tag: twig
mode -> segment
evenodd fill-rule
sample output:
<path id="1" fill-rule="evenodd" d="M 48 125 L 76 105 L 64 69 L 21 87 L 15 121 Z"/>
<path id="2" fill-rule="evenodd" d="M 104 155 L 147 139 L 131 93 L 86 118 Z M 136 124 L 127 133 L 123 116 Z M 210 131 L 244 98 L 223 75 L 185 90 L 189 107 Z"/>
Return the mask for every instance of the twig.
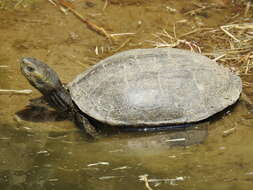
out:
<path id="1" fill-rule="evenodd" d="M 221 26 L 224 28 L 228 28 L 243 29 L 253 29 L 253 23 L 243 23 L 239 24 L 233 24 Z"/>
<path id="2" fill-rule="evenodd" d="M 62 6 L 59 6 L 59 10 L 65 15 L 68 15 L 68 9 Z"/>
<path id="3" fill-rule="evenodd" d="M 130 38 L 128 39 L 121 44 L 118 48 L 113 51 L 116 52 L 123 48 L 126 44 L 130 42 L 131 39 Z"/>
<path id="4" fill-rule="evenodd" d="M 244 16 L 245 17 L 247 17 L 249 10 L 251 6 L 251 2 L 248 2 L 245 9 Z"/>
<path id="5" fill-rule="evenodd" d="M 177 25 L 173 24 L 173 28 L 174 38 L 177 39 L 176 30 L 176 26 Z"/>
<path id="6" fill-rule="evenodd" d="M 98 178 L 100 179 L 98 180 L 105 180 L 117 178 L 122 178 L 126 176 L 103 176 Z"/>
<path id="7" fill-rule="evenodd" d="M 183 14 L 188 15 L 195 15 L 195 14 L 200 12 L 205 9 L 211 8 L 214 6 L 210 5 L 211 6 L 203 6 L 199 8 L 189 11 Z"/>
<path id="8" fill-rule="evenodd" d="M 23 123 L 22 122 L 22 119 L 17 115 L 15 114 L 13 117 L 14 121 L 15 121 L 19 124 Z"/>
<path id="9" fill-rule="evenodd" d="M 205 30 L 211 30 L 214 28 L 199 28 L 195 29 L 189 32 L 183 34 L 178 37 L 181 38 L 187 36 L 191 34 Z"/>
<path id="10" fill-rule="evenodd" d="M 25 0 L 21 0 L 13 7 L 16 8 Z"/>
<path id="11" fill-rule="evenodd" d="M 95 54 L 98 55 L 99 55 L 98 46 L 96 46 L 95 50 Z"/>
<path id="12" fill-rule="evenodd" d="M 216 61 L 224 57 L 225 56 L 227 55 L 225 54 L 223 54 L 213 59 L 213 61 Z"/>
<path id="13" fill-rule="evenodd" d="M 246 66 L 246 68 L 244 74 L 247 74 L 249 69 L 250 61 L 251 60 L 248 60 Z"/>
<path id="14" fill-rule="evenodd" d="M 11 138 L 9 137 L 0 137 L 0 140 L 9 140 Z"/>
<path id="15" fill-rule="evenodd" d="M 108 0 L 105 0 L 104 7 L 103 5 L 103 10 L 104 12 L 107 7 L 108 5 Z"/>
<path id="16" fill-rule="evenodd" d="M 100 34 L 106 37 L 111 40 L 116 40 L 108 33 L 107 33 L 105 29 L 101 27 L 100 27 L 95 24 L 91 22 L 87 19 L 83 17 L 80 13 L 76 11 L 70 3 L 65 1 L 66 0 L 58 0 L 61 5 L 65 7 L 69 10 L 78 18 L 83 22 L 91 29 L 99 34 Z"/>
<path id="17" fill-rule="evenodd" d="M 124 166 L 120 167 L 112 169 L 113 170 L 122 170 L 131 168 L 127 166 Z"/>
<path id="18" fill-rule="evenodd" d="M 241 41 L 238 39 L 225 29 L 226 26 L 222 26 L 220 27 L 222 31 L 233 39 L 237 42 Z"/>
<path id="19" fill-rule="evenodd" d="M 123 152 L 123 149 L 117 149 L 109 151 L 110 153 L 114 153 Z"/>
<path id="20" fill-rule="evenodd" d="M 57 6 L 57 4 L 52 0 L 48 0 L 52 5 Z"/>
<path id="21" fill-rule="evenodd" d="M 179 138 L 177 139 L 171 139 L 164 141 L 167 142 L 175 142 L 186 141 L 186 138 Z"/>
<path id="22" fill-rule="evenodd" d="M 143 175 L 139 176 L 140 180 L 145 182 L 145 185 L 148 190 L 153 190 L 150 186 L 148 180 L 147 175 L 148 177 L 147 173 L 146 175 Z"/>
<path id="23" fill-rule="evenodd" d="M 14 95 L 12 94 L 17 95 L 28 95 L 32 93 L 32 90 L 27 89 L 25 90 L 19 90 L 5 89 L 0 89 L 0 95 L 7 95 L 5 94 L 10 95 Z"/>
<path id="24" fill-rule="evenodd" d="M 114 36 L 118 36 L 131 35 L 135 35 L 137 33 L 128 32 L 130 33 L 119 33 L 109 34 L 114 37 Z"/>
<path id="25" fill-rule="evenodd" d="M 9 66 L 5 65 L 0 65 L 0 68 L 7 68 Z"/>
<path id="26" fill-rule="evenodd" d="M 171 185 L 176 185 L 176 182 L 179 181 L 183 181 L 186 179 L 183 177 L 177 177 L 173 179 L 166 178 L 164 179 L 147 179 L 148 182 L 151 183 L 163 182 L 168 183 Z M 139 179 L 142 180 L 143 182 L 143 179 Z"/>
<path id="27" fill-rule="evenodd" d="M 44 24 L 48 24 L 48 22 L 42 20 L 30 19 L 20 18 L 16 18 L 16 21 L 21 22 L 34 23 Z"/>
<path id="28" fill-rule="evenodd" d="M 189 42 L 185 40 L 183 40 L 176 38 L 176 35 L 175 26 L 173 32 L 175 37 L 173 37 L 164 29 L 162 33 L 154 34 L 154 36 L 158 38 L 161 42 L 158 42 L 148 41 L 152 43 L 157 47 L 175 47 L 179 45 L 181 43 L 186 45 L 192 50 L 190 51 L 194 51 L 194 47 L 195 48 L 197 49 L 199 53 L 201 53 L 201 49 L 198 45 L 193 42 Z M 168 38 L 169 39 L 171 43 L 167 42 L 167 41 L 162 39 L 162 37 Z"/>
<path id="29" fill-rule="evenodd" d="M 225 137 L 229 135 L 230 135 L 236 131 L 236 128 L 235 127 L 224 131 L 223 130 L 223 135 L 221 136 Z"/>
<path id="30" fill-rule="evenodd" d="M 164 7 L 169 11 L 169 12 L 174 13 L 177 11 L 176 9 L 169 6 Z"/>
<path id="31" fill-rule="evenodd" d="M 92 166 L 103 165 L 109 165 L 109 162 L 99 162 L 95 163 L 89 164 L 86 166 L 90 167 Z"/>

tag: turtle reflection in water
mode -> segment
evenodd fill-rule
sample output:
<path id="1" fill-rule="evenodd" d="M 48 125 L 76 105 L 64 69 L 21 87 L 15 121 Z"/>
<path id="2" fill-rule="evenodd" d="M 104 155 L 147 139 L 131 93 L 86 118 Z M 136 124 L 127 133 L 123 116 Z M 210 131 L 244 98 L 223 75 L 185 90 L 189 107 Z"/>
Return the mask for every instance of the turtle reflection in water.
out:
<path id="1" fill-rule="evenodd" d="M 65 88 L 62 84 L 57 74 L 47 65 L 34 58 L 23 58 L 21 62 L 21 70 L 32 86 L 36 88 L 43 94 L 46 101 L 54 108 L 58 111 L 64 113 L 68 112 L 79 127 L 84 129 L 87 134 L 93 137 L 97 136 L 98 132 L 97 128 L 92 125 L 90 121 L 94 120 L 107 125 L 131 130 L 142 131 L 159 130 L 175 128 L 202 121 L 223 110 L 237 101 L 240 95 L 242 88 L 242 83 L 240 77 L 231 72 L 227 69 L 202 55 L 183 50 L 171 48 L 163 48 L 161 49 L 139 49 L 131 50 L 119 53 L 105 59 L 79 75 Z"/>

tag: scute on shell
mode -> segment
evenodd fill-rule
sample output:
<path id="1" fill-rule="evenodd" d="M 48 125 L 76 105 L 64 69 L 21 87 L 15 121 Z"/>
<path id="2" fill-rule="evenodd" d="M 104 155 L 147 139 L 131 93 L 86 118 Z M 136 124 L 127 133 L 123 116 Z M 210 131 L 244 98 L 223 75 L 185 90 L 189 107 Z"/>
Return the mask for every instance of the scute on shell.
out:
<path id="1" fill-rule="evenodd" d="M 103 60 L 79 75 L 69 85 L 72 98 L 77 105 L 84 113 L 97 120 L 112 125 L 121 126 L 155 126 L 196 122 L 207 118 L 223 110 L 237 101 L 242 90 L 242 83 L 240 77 L 208 58 L 199 54 L 184 50 L 172 48 L 163 48 L 159 49 L 136 49 L 118 53 Z"/>

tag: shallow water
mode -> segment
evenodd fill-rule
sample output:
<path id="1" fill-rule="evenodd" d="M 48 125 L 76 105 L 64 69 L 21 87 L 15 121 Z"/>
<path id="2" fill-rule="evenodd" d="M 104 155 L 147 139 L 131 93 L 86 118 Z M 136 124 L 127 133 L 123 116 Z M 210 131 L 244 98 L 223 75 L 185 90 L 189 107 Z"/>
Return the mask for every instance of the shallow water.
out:
<path id="1" fill-rule="evenodd" d="M 104 1 L 95 1 L 75 1 L 77 10 L 112 33 L 129 32 L 136 32 L 134 36 L 124 36 L 112 45 L 103 37 L 91 31 L 77 19 L 70 14 L 64 15 L 56 8 L 46 1 L 37 1 L 33 4 L 29 0 L 15 9 L 0 10 L 0 67 L 0 84 L 0 89 L 33 89 L 33 93 L 27 96 L 23 95 L 0 95 L 0 189 L 89 189 L 99 190 L 104 189 L 112 190 L 117 189 L 147 189 L 140 176 L 147 174 L 150 186 L 154 189 L 202 189 L 206 188 L 217 189 L 250 189 L 253 184 L 253 154 L 252 150 L 253 122 L 253 114 L 249 112 L 250 107 L 242 100 L 216 120 L 187 130 L 162 133 L 143 134 L 123 133 L 105 134 L 100 140 L 93 142 L 87 141 L 84 135 L 69 121 L 54 121 L 56 114 L 34 110 L 26 110 L 24 121 L 14 115 L 24 110 L 29 99 L 38 97 L 39 93 L 31 87 L 21 74 L 19 68 L 19 59 L 23 56 L 32 56 L 37 57 L 49 63 L 59 74 L 65 83 L 70 81 L 79 73 L 103 58 L 121 50 L 143 47 L 152 47 L 148 41 L 153 39 L 153 34 L 165 28 L 173 32 L 173 23 L 188 18 L 188 23 L 178 26 L 177 30 L 183 34 L 202 23 L 206 27 L 212 27 L 224 24 L 226 19 L 235 14 L 233 5 L 218 9 L 208 10 L 202 16 L 190 17 L 184 13 L 196 8 L 196 4 L 202 1 L 189 1 L 185 2 L 160 0 L 155 2 L 151 1 L 131 0 L 122 2 L 113 0 L 103 12 Z M 168 11 L 168 6 L 176 9 L 175 13 Z M 231 129 L 236 129 L 227 135 L 223 132 Z M 251 97 L 250 91 L 247 87 L 246 92 Z M 177 142 L 170 141 L 174 139 L 182 140 Z M 219 1 L 208 1 L 216 4 Z"/>

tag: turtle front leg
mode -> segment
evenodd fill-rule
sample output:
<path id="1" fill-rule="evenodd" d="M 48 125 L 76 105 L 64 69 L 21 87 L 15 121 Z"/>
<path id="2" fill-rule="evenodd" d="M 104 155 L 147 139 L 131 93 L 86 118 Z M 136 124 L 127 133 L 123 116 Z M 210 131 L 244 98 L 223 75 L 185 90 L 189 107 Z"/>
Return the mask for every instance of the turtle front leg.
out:
<path id="1" fill-rule="evenodd" d="M 99 138 L 99 134 L 94 126 L 90 123 L 88 119 L 81 114 L 79 113 L 75 113 L 75 119 L 76 125 L 80 128 L 85 130 L 86 134 L 90 137 L 94 139 L 98 139 Z"/>

